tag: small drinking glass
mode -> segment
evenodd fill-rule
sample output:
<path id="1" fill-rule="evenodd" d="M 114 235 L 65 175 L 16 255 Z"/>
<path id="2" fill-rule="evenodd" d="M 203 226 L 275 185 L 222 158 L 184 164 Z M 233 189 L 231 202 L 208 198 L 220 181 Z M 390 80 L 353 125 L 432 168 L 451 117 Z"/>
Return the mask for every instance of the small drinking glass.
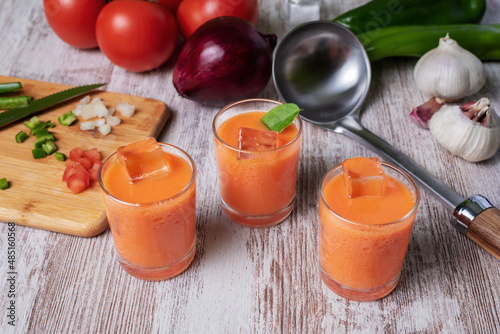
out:
<path id="1" fill-rule="evenodd" d="M 301 141 L 302 127 L 300 117 L 295 118 L 293 125 L 296 130 L 296 135 L 288 142 L 282 146 L 263 151 L 253 151 L 243 150 L 230 145 L 221 138 L 220 129 L 225 122 L 238 115 L 256 111 L 266 112 L 282 103 L 266 99 L 249 99 L 236 102 L 225 107 L 214 118 L 212 127 L 218 171 L 218 177 L 223 211 L 235 222 L 248 227 L 265 227 L 277 225 L 288 217 L 293 209 L 295 194 Z"/>

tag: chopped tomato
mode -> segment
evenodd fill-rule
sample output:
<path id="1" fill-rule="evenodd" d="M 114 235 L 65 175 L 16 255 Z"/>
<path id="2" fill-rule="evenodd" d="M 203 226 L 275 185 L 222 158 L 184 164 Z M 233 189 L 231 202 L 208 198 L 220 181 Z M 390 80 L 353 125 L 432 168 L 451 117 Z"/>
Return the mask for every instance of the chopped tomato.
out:
<path id="1" fill-rule="evenodd" d="M 98 153 L 97 148 L 92 148 L 94 149 L 90 149 L 83 152 L 83 156 L 91 161 L 92 163 L 93 164 L 99 161 L 101 161 L 101 156 L 99 152 Z"/>
<path id="2" fill-rule="evenodd" d="M 76 162 L 80 163 L 86 170 L 89 170 L 92 166 L 93 165 L 92 161 L 86 158 L 87 157 L 77 158 Z"/>
<path id="3" fill-rule="evenodd" d="M 102 164 L 102 162 L 100 161 L 96 161 L 93 165 L 91 169 L 89 169 L 90 181 L 94 181 L 97 182 L 98 180 L 99 170 Z"/>
<path id="4" fill-rule="evenodd" d="M 78 158 L 82 158 L 84 153 L 83 149 L 79 147 L 76 147 L 69 152 L 69 156 L 70 160 L 75 161 L 79 160 L 78 159 Z"/>
<path id="5" fill-rule="evenodd" d="M 76 194 L 82 191 L 87 187 L 84 180 L 80 178 L 75 174 L 73 174 L 68 177 L 67 182 L 67 186 L 72 192 Z"/>
<path id="6" fill-rule="evenodd" d="M 85 185 L 88 186 L 89 184 L 89 172 L 81 164 L 77 162 L 73 162 L 73 163 L 67 166 L 65 171 L 63 175 L 63 181 L 65 181 L 69 180 L 70 176 L 75 175 L 80 179 L 84 181 Z"/>

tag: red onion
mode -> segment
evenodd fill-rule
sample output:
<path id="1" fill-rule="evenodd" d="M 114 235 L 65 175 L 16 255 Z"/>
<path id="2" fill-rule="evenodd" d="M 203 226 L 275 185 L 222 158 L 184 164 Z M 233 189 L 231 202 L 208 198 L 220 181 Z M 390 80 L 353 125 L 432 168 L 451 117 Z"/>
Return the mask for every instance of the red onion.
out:
<path id="1" fill-rule="evenodd" d="M 244 20 L 236 17 L 225 16 L 213 19 L 200 26 L 187 41 L 180 54 L 173 73 L 173 83 L 179 94 L 189 99 L 205 104 L 217 106 L 225 105 L 232 102 L 257 96 L 266 86 L 270 78 L 272 69 L 272 54 L 277 42 L 277 38 L 275 34 L 263 35 L 251 24 Z"/>

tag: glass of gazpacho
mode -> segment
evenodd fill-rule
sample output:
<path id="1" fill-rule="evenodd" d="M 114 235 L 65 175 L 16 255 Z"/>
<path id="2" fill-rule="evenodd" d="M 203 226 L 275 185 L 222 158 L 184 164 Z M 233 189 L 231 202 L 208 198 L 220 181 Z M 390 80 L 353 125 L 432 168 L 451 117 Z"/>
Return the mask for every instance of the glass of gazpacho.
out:
<path id="1" fill-rule="evenodd" d="M 300 117 L 295 117 L 289 125 L 279 131 L 271 131 L 261 120 L 264 115 L 273 108 L 282 105 L 278 101 L 263 99 L 249 99 L 236 102 L 225 107 L 215 116 L 212 127 L 214 138 L 219 182 L 223 211 L 235 222 L 248 227 L 265 227 L 277 225 L 288 217 L 293 209 L 295 194 L 300 150 L 302 127 Z"/>
<path id="2" fill-rule="evenodd" d="M 320 275 L 322 280 L 332 291 L 345 298 L 360 301 L 368 301 L 380 299 L 391 293 L 398 283 L 416 215 L 419 201 L 419 191 L 409 176 L 396 167 L 382 162 L 377 158 L 360 158 L 345 159 L 342 164 L 334 168 L 327 173 L 322 182 L 319 199 L 319 241 Z"/>
<path id="3" fill-rule="evenodd" d="M 174 277 L 187 269 L 195 256 L 196 222 L 196 166 L 191 157 L 181 149 L 169 144 L 158 143 L 152 137 L 121 147 L 106 159 L 98 175 L 108 220 L 119 262 L 126 272 L 135 277 L 146 280 L 162 280 Z"/>

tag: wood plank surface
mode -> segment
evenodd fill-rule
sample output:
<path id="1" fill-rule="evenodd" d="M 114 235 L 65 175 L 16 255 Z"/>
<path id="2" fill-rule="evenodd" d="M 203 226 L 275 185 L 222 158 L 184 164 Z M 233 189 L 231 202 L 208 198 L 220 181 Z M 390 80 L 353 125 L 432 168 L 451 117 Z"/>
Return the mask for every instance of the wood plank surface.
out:
<path id="1" fill-rule="evenodd" d="M 286 221 L 273 228 L 251 229 L 238 226 L 228 221 L 221 213 L 210 121 L 219 110 L 184 99 L 177 94 L 171 83 L 173 68 L 181 46 L 165 65 L 146 73 L 130 73 L 111 64 L 99 50 L 79 50 L 62 43 L 47 25 L 41 1 L 0 1 L 0 29 L 2 33 L 0 74 L 75 86 L 108 81 L 105 91 L 157 99 L 166 103 L 171 111 L 171 117 L 158 136 L 160 140 L 181 147 L 192 156 L 198 168 L 197 197 L 197 250 L 193 264 L 180 276 L 167 281 L 147 282 L 130 277 L 118 265 L 109 230 L 89 239 L 16 225 L 14 270 L 8 264 L 9 224 L 0 224 L 0 304 L 2 311 L 0 333 L 371 333 L 483 333 L 500 333 L 500 262 L 450 225 L 451 214 L 435 199 L 423 190 L 416 221 L 403 268 L 400 284 L 387 298 L 373 302 L 354 302 L 338 297 L 320 282 L 318 267 L 318 193 L 320 180 L 326 172 L 346 158 L 358 156 L 374 156 L 372 152 L 347 137 L 304 123 L 295 210 Z M 438 144 L 427 131 L 416 127 L 407 117 L 412 107 L 425 101 L 425 97 L 418 91 L 413 80 L 413 70 L 417 59 L 384 59 L 373 64 L 371 88 L 362 110 L 361 122 L 369 129 L 395 146 L 463 196 L 483 194 L 496 206 L 500 206 L 500 152 L 486 162 L 471 163 L 451 155 Z M 259 0 L 260 10 L 258 29 L 264 33 L 275 32 L 280 40 L 288 30 L 285 21 L 285 0 Z M 488 84 L 473 98 L 486 96 L 500 109 L 500 62 L 485 63 Z M 322 0 L 321 19 L 331 19 L 367 0 Z M 487 0 L 488 8 L 482 23 L 499 23 L 500 3 L 496 0 Z M 279 99 L 271 80 L 260 97 Z M 15 300 L 15 327 L 9 326 L 7 306 Z M 11 271 L 15 272 L 15 299 L 8 296 L 10 285 L 7 280 Z M 0 176 L 6 165 L 6 156 L 0 158 Z M 0 191 L 0 200 L 6 195 Z"/>
<path id="2" fill-rule="evenodd" d="M 89 187 L 79 194 L 72 193 L 61 180 L 66 166 L 52 155 L 41 159 L 34 159 L 31 152 L 36 137 L 30 136 L 24 143 L 15 143 L 15 135 L 20 131 L 29 131 L 21 120 L 7 126 L 0 131 L 0 156 L 4 157 L 1 175 L 9 181 L 11 188 L 1 194 L 0 211 L 0 221 L 11 221 L 17 224 L 85 237 L 94 236 L 104 231 L 108 225 L 98 183 L 92 181 Z M 73 109 L 83 96 L 68 101 L 37 114 L 42 122 L 49 121 L 57 125 L 49 131 L 55 135 L 58 151 L 69 157 L 69 151 L 78 146 L 85 150 L 97 147 L 103 160 L 119 147 L 151 136 L 156 137 L 163 127 L 169 116 L 169 111 L 164 102 L 149 98 L 97 90 L 86 94 L 93 98 L 100 97 L 108 108 L 114 108 L 118 102 L 125 102 L 135 106 L 136 112 L 131 118 L 123 117 L 118 110 L 116 114 L 121 120 L 120 124 L 112 127 L 112 131 L 106 137 L 97 130 L 82 131 L 79 124 L 85 120 L 81 116 L 75 125 L 67 127 L 59 124 L 57 117 Z M 21 78 L 0 76 L 0 82 L 21 82 L 23 89 L 11 95 L 27 95 L 37 99 L 70 88 L 70 86 Z"/>

